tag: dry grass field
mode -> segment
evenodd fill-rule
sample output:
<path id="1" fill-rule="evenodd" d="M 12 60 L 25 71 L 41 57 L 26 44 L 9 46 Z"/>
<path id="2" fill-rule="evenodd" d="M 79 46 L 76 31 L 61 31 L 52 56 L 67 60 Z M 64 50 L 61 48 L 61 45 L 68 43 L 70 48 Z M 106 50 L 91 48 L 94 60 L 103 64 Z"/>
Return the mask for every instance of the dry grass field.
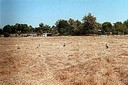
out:
<path id="1" fill-rule="evenodd" d="M 128 85 L 128 36 L 60 36 L 56 37 L 18 37 L 0 38 L 0 85 Z M 108 46 L 108 48 L 106 48 L 106 47 L 106 42 Z"/>

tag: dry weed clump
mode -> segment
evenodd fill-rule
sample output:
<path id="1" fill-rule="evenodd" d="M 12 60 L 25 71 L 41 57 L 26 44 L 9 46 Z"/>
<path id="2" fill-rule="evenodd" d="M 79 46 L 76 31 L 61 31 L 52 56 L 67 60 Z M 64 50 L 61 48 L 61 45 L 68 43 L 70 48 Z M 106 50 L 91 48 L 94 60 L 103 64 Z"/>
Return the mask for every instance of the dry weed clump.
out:
<path id="1" fill-rule="evenodd" d="M 31 57 L 24 54 L 17 56 L 19 55 L 14 55 L 6 52 L 6 55 L 5 53 L 1 54 L 4 56 L 0 56 L 0 85 L 33 85 L 35 83 L 38 84 L 37 80 L 40 79 L 41 79 L 45 78 L 46 72 L 46 68 L 44 64 L 36 61 L 40 61 L 38 60 L 29 58 Z M 34 80 L 34 83 L 31 83 L 33 82 Z M 30 60 L 32 61 L 29 61 Z"/>
<path id="2" fill-rule="evenodd" d="M 17 65 L 20 65 L 16 62 L 20 61 L 11 54 L 6 52 L 7 53 L 1 53 L 2 56 L 0 56 L 0 75 L 3 75 L 1 76 L 6 75 L 10 75 L 17 70 L 18 70 L 19 66 Z M 4 55 L 4 56 L 3 57 L 3 55 Z"/>
<path id="3" fill-rule="evenodd" d="M 105 59 L 108 60 L 108 61 L 111 65 L 112 66 L 114 71 L 118 77 L 120 81 L 124 83 L 124 85 L 127 85 L 128 83 L 128 57 L 122 57 L 118 56 L 120 57 L 109 57 Z"/>
<path id="4" fill-rule="evenodd" d="M 116 62 L 120 65 L 119 66 L 117 65 L 113 65 L 111 61 L 109 62 L 108 63 L 107 59 L 99 58 L 95 58 L 97 59 L 93 59 L 84 63 L 83 63 L 73 66 L 70 67 L 65 69 L 61 69 L 55 72 L 55 79 L 64 83 L 64 85 L 127 85 L 128 83 L 128 67 L 122 66 L 120 66 L 121 63 L 123 63 L 123 60 L 122 62 L 114 61 L 116 64 Z M 115 59 L 114 57 L 113 59 Z M 118 72 L 117 70 L 118 68 Z M 120 72 L 119 70 L 120 68 Z M 127 60 L 128 62 L 128 59 Z"/>
<path id="5" fill-rule="evenodd" d="M 125 53 L 121 53 L 120 56 L 128 56 L 128 52 L 123 52 Z"/>

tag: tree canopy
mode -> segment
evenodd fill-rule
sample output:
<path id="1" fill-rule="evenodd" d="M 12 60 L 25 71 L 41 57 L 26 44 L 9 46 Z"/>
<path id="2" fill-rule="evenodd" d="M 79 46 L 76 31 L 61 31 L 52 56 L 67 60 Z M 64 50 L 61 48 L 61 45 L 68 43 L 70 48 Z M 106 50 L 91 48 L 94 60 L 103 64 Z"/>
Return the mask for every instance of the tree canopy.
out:
<path id="1" fill-rule="evenodd" d="M 96 17 L 92 16 L 90 12 L 87 16 L 85 15 L 82 20 L 83 20 L 83 34 L 94 34 L 95 33 L 96 25 Z"/>
<path id="2" fill-rule="evenodd" d="M 0 30 L 0 34 L 4 34 L 4 33 L 8 34 L 12 34 L 15 33 L 13 34 L 19 33 L 17 34 L 24 33 L 30 33 L 34 32 L 40 35 L 42 35 L 44 33 L 51 33 L 53 35 L 59 34 L 60 35 L 88 35 L 99 34 L 99 30 L 100 32 L 100 34 L 105 35 L 103 34 L 108 35 L 112 34 L 114 35 L 121 34 L 125 35 L 123 34 L 128 34 L 128 19 L 123 22 L 118 22 L 120 21 L 114 22 L 116 23 L 106 22 L 100 23 L 96 21 L 96 17 L 94 16 L 90 13 L 86 14 L 88 15 L 85 15 L 81 21 L 70 18 L 67 20 L 61 19 L 57 20 L 54 26 L 50 26 L 41 22 L 38 27 L 35 27 L 35 28 L 30 25 L 17 23 L 14 25 L 6 25 Z"/>

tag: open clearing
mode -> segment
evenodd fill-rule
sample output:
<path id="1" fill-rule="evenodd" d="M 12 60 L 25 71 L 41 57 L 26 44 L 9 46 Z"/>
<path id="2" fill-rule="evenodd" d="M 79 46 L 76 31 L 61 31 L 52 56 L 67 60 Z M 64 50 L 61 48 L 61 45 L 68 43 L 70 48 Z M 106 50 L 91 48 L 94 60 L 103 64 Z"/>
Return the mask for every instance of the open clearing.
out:
<path id="1" fill-rule="evenodd" d="M 19 37 L 0 38 L 0 85 L 128 85 L 128 36 L 60 36 L 56 37 Z M 108 46 L 108 48 L 106 48 L 106 47 L 106 42 Z"/>

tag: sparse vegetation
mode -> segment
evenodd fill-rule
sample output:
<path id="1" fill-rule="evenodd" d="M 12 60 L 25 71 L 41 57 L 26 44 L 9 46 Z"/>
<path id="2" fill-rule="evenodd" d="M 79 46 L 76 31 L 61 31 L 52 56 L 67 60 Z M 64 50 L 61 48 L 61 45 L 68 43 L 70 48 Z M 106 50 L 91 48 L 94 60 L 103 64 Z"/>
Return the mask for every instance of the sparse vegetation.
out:
<path id="1" fill-rule="evenodd" d="M 23 38 L 25 37 L 19 38 L 11 38 L 13 37 L 6 38 L 0 37 L 0 85 L 36 85 L 34 84 L 41 85 L 128 85 L 128 37 L 126 36 L 105 36 L 107 37 L 101 36 L 86 36 L 88 37 L 82 36 L 57 36 L 48 38 L 44 37 L 37 37 Z M 107 48 L 106 50 L 106 46 L 110 46 Z"/>

